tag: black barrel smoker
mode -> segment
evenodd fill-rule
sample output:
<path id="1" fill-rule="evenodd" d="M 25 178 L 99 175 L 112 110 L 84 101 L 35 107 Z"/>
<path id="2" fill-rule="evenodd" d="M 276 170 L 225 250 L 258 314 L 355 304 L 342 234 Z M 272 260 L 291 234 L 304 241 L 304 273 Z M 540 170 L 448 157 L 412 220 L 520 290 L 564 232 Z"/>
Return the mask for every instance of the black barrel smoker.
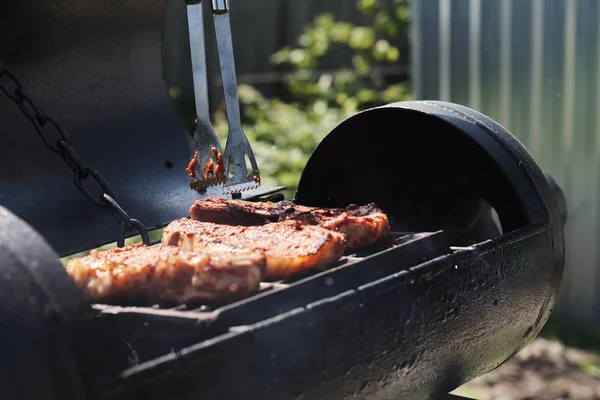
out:
<path id="1" fill-rule="evenodd" d="M 485 116 L 459 105 L 432 101 L 403 102 L 364 111 L 339 124 L 316 148 L 304 170 L 296 196 L 297 203 L 324 207 L 375 202 L 389 215 L 392 229 L 388 244 L 346 256 L 336 267 L 291 281 L 264 286 L 261 294 L 217 308 L 180 306 L 169 308 L 91 304 L 62 268 L 58 258 L 117 240 L 147 228 L 159 227 L 188 214 L 190 204 L 203 194 L 190 190 L 185 169 L 190 157 L 190 142 L 169 98 L 161 73 L 161 38 L 165 2 L 52 0 L 33 2 L 14 0 L 0 5 L 0 60 L 0 80 L 6 96 L 0 94 L 0 398 L 5 399 L 324 399 L 385 399 L 441 397 L 458 386 L 503 364 L 534 338 L 551 314 L 563 274 L 566 207 L 561 190 L 542 172 L 525 148 L 507 131 Z M 261 187 L 241 194 L 250 200 L 275 199 L 281 188 Z M 102 201 L 104 193 L 119 204 Z"/>

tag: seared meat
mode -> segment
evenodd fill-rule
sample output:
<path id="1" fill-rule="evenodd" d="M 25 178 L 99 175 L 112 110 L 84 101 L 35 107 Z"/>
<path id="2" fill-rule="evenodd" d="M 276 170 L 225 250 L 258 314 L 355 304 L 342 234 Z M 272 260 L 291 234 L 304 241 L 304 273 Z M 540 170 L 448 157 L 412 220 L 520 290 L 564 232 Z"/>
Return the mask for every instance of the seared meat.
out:
<path id="1" fill-rule="evenodd" d="M 207 303 L 234 300 L 256 292 L 265 272 L 265 257 L 261 252 L 216 245 L 199 252 L 189 252 L 173 246 L 161 246 L 149 247 L 142 244 L 137 244 L 121 248 L 115 248 L 105 251 L 93 251 L 87 256 L 69 261 L 66 267 L 67 271 L 94 302 L 109 303 L 117 303 L 132 302 L 149 304 L 199 302 Z"/>
<path id="2" fill-rule="evenodd" d="M 359 248 L 376 242 L 389 233 L 389 222 L 386 214 L 373 203 L 363 206 L 351 205 L 345 208 L 318 208 L 298 205 L 290 201 L 272 202 L 252 202 L 241 200 L 232 200 L 209 198 L 195 201 L 190 210 L 190 217 L 195 220 L 222 224 L 254 226 L 284 220 L 295 220 L 307 225 L 317 225 L 327 229 L 347 234 L 347 247 L 352 248 Z"/>
<path id="3" fill-rule="evenodd" d="M 268 279 L 272 280 L 283 279 L 306 270 L 330 264 L 341 258 L 345 249 L 346 235 L 315 226 L 306 226 L 297 221 L 286 221 L 258 226 L 233 226 L 202 222 L 185 218 L 170 223 L 163 231 L 162 244 L 178 246 L 185 250 L 202 251 L 209 249 L 216 244 L 262 252 L 266 258 L 266 274 Z"/>

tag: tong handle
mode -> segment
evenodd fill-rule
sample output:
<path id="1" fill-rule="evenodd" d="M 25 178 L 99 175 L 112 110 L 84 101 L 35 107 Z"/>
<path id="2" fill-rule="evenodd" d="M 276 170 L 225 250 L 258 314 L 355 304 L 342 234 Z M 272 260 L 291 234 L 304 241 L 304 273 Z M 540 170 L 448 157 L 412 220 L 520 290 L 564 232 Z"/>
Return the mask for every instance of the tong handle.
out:
<path id="1" fill-rule="evenodd" d="M 228 123 L 230 131 L 235 131 L 242 130 L 240 110 L 237 86 L 237 82 L 234 57 L 231 29 L 229 21 L 229 4 L 229 0 L 212 0 L 212 10 L 215 21 L 215 30 L 220 63 L 222 81 L 225 97 Z"/>
<path id="2" fill-rule="evenodd" d="M 196 113 L 199 122 L 207 126 L 211 126 L 208 93 L 208 81 L 207 77 L 205 39 L 203 16 L 202 1 L 196 0 L 187 0 L 188 25 L 190 40 L 190 45 L 192 64 L 192 72 Z"/>
<path id="3" fill-rule="evenodd" d="M 214 14 L 218 14 L 227 13 L 229 10 L 229 0 L 212 0 L 212 10 Z"/>

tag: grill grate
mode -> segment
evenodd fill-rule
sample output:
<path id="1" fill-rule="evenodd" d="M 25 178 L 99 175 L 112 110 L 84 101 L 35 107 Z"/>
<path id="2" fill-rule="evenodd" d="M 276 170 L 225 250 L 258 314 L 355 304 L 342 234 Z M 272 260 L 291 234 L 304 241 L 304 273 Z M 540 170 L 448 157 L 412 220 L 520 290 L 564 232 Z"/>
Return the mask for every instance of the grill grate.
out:
<path id="1" fill-rule="evenodd" d="M 338 262 L 325 269 L 319 269 L 300 274 L 289 281 L 263 282 L 259 292 L 247 298 L 230 303 L 213 306 L 190 304 L 173 306 L 129 307 L 100 304 L 92 305 L 106 321 L 117 331 L 121 331 L 142 361 L 221 335 L 246 329 L 254 324 L 303 307 L 308 308 L 312 305 L 358 289 L 362 286 L 410 268 L 424 262 L 451 252 L 442 231 L 417 233 L 392 232 L 379 243 L 355 252 L 345 254 Z"/>
<path id="2" fill-rule="evenodd" d="M 203 314 L 211 312 L 217 312 L 223 308 L 239 302 L 245 302 L 266 293 L 270 293 L 288 288 L 293 284 L 314 276 L 359 262 L 369 256 L 394 247 L 415 238 L 419 234 L 412 234 L 396 232 L 391 232 L 388 236 L 378 243 L 363 249 L 356 251 L 348 252 L 336 262 L 324 268 L 318 268 L 302 273 L 297 274 L 290 279 L 272 282 L 261 282 L 259 291 L 250 296 L 243 299 L 228 303 L 216 305 L 184 304 L 173 306 L 156 304 L 151 306 L 143 307 L 133 307 L 140 310 L 147 309 L 146 312 L 154 312 L 154 310 L 168 310 L 174 312 L 184 312 L 196 314 Z M 131 310 L 132 307 L 125 307 L 102 304 L 96 304 L 93 307 L 100 311 L 113 313 L 120 310 Z"/>

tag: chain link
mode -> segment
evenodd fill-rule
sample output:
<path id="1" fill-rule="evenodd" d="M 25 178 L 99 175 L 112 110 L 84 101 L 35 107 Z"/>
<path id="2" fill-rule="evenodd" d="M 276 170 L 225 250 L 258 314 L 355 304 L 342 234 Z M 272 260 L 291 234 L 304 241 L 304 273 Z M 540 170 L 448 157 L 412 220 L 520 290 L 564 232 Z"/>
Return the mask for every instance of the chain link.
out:
<path id="1" fill-rule="evenodd" d="M 61 152 L 57 144 L 62 141 L 68 143 L 72 140 L 65 129 L 61 127 L 59 123 L 50 116 L 44 115 L 39 115 L 34 117 L 32 121 L 34 127 L 47 148 L 56 153 L 60 154 Z M 52 140 L 52 131 L 56 137 Z"/>
<path id="2" fill-rule="evenodd" d="M 110 204 L 110 212 L 117 221 L 121 221 L 121 228 L 117 240 L 117 244 L 119 247 L 123 247 L 126 233 L 136 231 L 140 234 L 144 243 L 149 243 L 149 238 L 147 230 L 141 222 L 135 219 L 130 218 L 127 214 L 114 199 L 114 198 L 104 192 L 102 197 L 106 204 Z"/>
<path id="3" fill-rule="evenodd" d="M 78 171 L 85 171 L 85 165 L 79 157 L 73 148 L 66 142 L 66 141 L 62 140 L 57 143 L 57 148 L 59 149 L 60 153 L 64 160 L 71 170 L 75 173 Z"/>
<path id="4" fill-rule="evenodd" d="M 16 102 L 17 105 L 29 121 L 32 122 L 39 116 L 41 116 L 39 110 L 36 105 L 23 88 L 16 88 L 15 92 L 19 98 Z"/>
<path id="5" fill-rule="evenodd" d="M 74 174 L 74 183 L 83 195 L 91 202 L 100 207 L 107 208 L 120 226 L 117 238 L 117 244 L 120 248 L 124 246 L 126 234 L 136 232 L 140 234 L 144 244 L 149 244 L 149 237 L 147 229 L 139 220 L 130 218 L 115 199 L 115 195 L 111 187 L 98 170 L 84 163 L 71 145 L 71 139 L 67 131 L 52 117 L 42 112 L 27 92 L 13 72 L 0 61 L 0 90 L 17 105 L 25 117 L 30 121 L 45 145 L 49 150 L 60 155 Z M 95 195 L 84 182 L 89 181 L 94 183 L 100 193 Z"/>

